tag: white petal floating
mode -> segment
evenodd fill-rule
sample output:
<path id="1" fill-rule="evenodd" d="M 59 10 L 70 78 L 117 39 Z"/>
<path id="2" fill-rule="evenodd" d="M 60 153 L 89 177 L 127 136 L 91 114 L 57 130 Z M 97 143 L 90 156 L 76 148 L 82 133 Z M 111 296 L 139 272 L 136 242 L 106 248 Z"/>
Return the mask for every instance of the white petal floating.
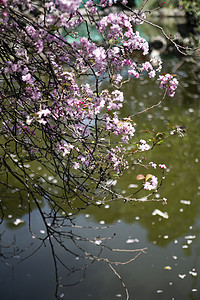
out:
<path id="1" fill-rule="evenodd" d="M 197 237 L 194 235 L 188 235 L 190 236 L 185 236 L 185 239 L 190 239 L 188 240 L 194 239 Z"/>
<path id="2" fill-rule="evenodd" d="M 182 279 L 184 279 L 186 276 L 186 274 L 178 274 L 178 276 Z"/>
<path id="3" fill-rule="evenodd" d="M 165 266 L 164 269 L 167 270 L 171 270 L 173 268 L 170 266 Z"/>
<path id="4" fill-rule="evenodd" d="M 180 200 L 180 203 L 187 205 L 190 205 L 191 203 L 191 201 L 189 200 Z"/>
<path id="5" fill-rule="evenodd" d="M 134 243 L 134 239 L 128 239 L 126 242 L 127 244 Z"/>
<path id="6" fill-rule="evenodd" d="M 20 219 L 16 219 L 13 223 L 15 224 L 13 225 L 17 225 L 16 226 L 21 223 L 24 223 L 24 220 Z"/>
<path id="7" fill-rule="evenodd" d="M 197 272 L 189 271 L 189 274 L 195 277 L 197 276 Z"/>
<path id="8" fill-rule="evenodd" d="M 163 212 L 158 209 L 155 209 L 152 213 L 152 215 L 158 215 L 166 219 L 170 218 L 169 217 L 167 212 Z"/>
<path id="9" fill-rule="evenodd" d="M 129 184 L 128 188 L 138 188 L 138 184 Z"/>
<path id="10" fill-rule="evenodd" d="M 139 239 L 135 238 L 135 239 L 130 238 L 125 242 L 128 244 L 132 243 L 139 242 Z"/>

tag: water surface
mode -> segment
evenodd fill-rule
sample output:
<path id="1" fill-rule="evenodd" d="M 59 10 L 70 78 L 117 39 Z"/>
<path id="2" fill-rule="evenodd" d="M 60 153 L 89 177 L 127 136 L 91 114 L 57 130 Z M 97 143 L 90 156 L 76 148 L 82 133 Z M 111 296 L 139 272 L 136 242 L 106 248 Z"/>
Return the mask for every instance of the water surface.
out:
<path id="1" fill-rule="evenodd" d="M 147 154 L 148 159 L 158 163 L 165 163 L 167 167 L 166 180 L 156 196 L 157 198 L 164 197 L 168 200 L 166 206 L 159 202 L 141 203 L 125 203 L 116 201 L 106 206 L 96 207 L 90 207 L 75 218 L 74 223 L 78 226 L 83 226 L 87 228 L 74 228 L 73 233 L 85 238 L 85 242 L 80 240 L 79 245 L 86 252 L 91 252 L 97 256 L 100 249 L 98 245 L 89 243 L 86 239 L 97 240 L 113 237 L 105 243 L 110 247 L 117 249 L 139 249 L 148 248 L 140 256 L 129 264 L 115 267 L 125 283 L 129 291 L 130 299 L 139 300 L 160 299 L 164 300 L 175 299 L 187 300 L 192 299 L 200 299 L 200 241 L 199 237 L 200 225 L 200 156 L 199 152 L 200 146 L 199 132 L 200 124 L 200 90 L 197 65 L 185 62 L 177 71 L 177 77 L 180 82 L 175 98 L 167 97 L 160 106 L 141 115 L 134 117 L 138 130 L 145 130 L 167 132 L 171 131 L 168 124 L 186 127 L 185 137 L 174 136 L 168 139 L 153 151 Z M 0 296 L 1 300 L 46 299 L 55 299 L 56 273 L 52 251 L 48 239 L 43 243 L 33 235 L 34 231 L 42 239 L 45 234 L 45 228 L 39 212 L 34 208 L 29 216 L 28 209 L 22 212 L 20 202 L 14 190 L 3 202 L 8 204 L 4 209 L 4 219 L 0 230 L 1 238 Z M 62 246 L 54 244 L 54 253 L 60 260 L 57 269 L 65 284 L 78 284 L 70 287 L 59 287 L 57 293 L 63 299 L 91 299 L 98 300 L 125 299 L 125 292 L 118 277 L 112 272 L 107 263 L 100 261 L 88 266 L 85 274 L 83 270 L 78 270 L 85 265 L 86 261 L 79 256 L 83 254 L 69 237 L 64 241 L 64 245 L 78 255 L 73 255 L 63 250 Z M 152 81 L 133 80 L 124 87 L 126 103 L 122 111 L 123 116 L 133 114 L 159 102 L 162 94 Z M 124 194 L 132 192 L 137 188 L 136 172 L 135 168 L 130 168 L 124 176 L 117 183 L 116 187 Z M 105 249 L 99 257 L 107 257 L 113 261 L 125 261 L 130 259 L 135 255 L 124 253 L 116 253 Z M 166 58 L 165 64 L 167 72 L 177 63 L 180 58 Z M 78 268 L 67 277 L 67 272 L 62 263 L 67 265 L 71 270 Z M 41 207 L 48 212 L 48 207 L 41 198 Z M 70 234 L 71 228 L 60 228 L 66 231 Z M 144 138 L 149 137 L 144 132 Z M 160 213 L 165 213 L 166 218 Z"/>

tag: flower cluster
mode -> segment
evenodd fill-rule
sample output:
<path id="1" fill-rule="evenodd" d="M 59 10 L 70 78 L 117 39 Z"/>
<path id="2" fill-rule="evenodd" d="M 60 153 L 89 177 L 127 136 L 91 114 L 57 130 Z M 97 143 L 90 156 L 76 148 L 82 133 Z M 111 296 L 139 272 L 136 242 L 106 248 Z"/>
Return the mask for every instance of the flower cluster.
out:
<path id="1" fill-rule="evenodd" d="M 135 24 L 133 25 L 137 25 L 141 24 L 140 25 L 144 23 L 144 21 L 146 18 L 146 17 L 145 13 L 139 13 L 139 12 L 138 10 L 134 10 L 133 12 L 133 16 L 131 16 L 130 20 Z"/>
<path id="2" fill-rule="evenodd" d="M 157 168 L 157 164 L 153 162 L 149 162 L 149 165 L 155 169 Z M 160 164 L 158 165 L 161 169 L 166 170 L 167 168 L 165 164 Z"/>
<path id="3" fill-rule="evenodd" d="M 101 75 L 106 70 L 107 64 L 107 58 L 105 49 L 103 47 L 99 47 L 94 43 L 89 41 L 86 37 L 79 38 L 79 42 L 75 42 L 74 41 L 73 46 L 77 51 L 76 56 L 79 66 L 82 70 L 87 69 L 89 65 L 91 67 L 89 68 L 94 68 L 97 73 L 97 75 Z"/>
<path id="4" fill-rule="evenodd" d="M 138 149 L 138 150 L 143 151 L 147 151 L 151 149 L 151 146 L 148 144 L 147 143 L 144 139 L 141 139 L 140 142 Z"/>
<path id="5" fill-rule="evenodd" d="M 106 130 L 110 131 L 108 132 L 113 132 L 116 136 L 121 135 L 122 135 L 121 140 L 122 142 L 127 143 L 128 143 L 129 139 L 130 139 L 134 136 L 135 130 L 134 125 L 129 119 L 125 120 L 119 120 L 118 116 L 115 113 L 113 117 L 109 116 L 107 116 L 106 121 Z"/>
<path id="6" fill-rule="evenodd" d="M 153 175 L 150 180 L 145 182 L 144 185 L 144 189 L 146 190 L 150 190 L 148 191 L 156 189 L 158 184 L 158 179 L 157 177 Z"/>
<path id="7" fill-rule="evenodd" d="M 57 149 L 63 153 L 63 156 L 67 156 L 65 155 L 70 154 L 71 150 L 75 147 L 70 143 L 65 141 L 66 142 L 61 143 L 63 144 L 58 144 L 57 147 Z"/>
<path id="8" fill-rule="evenodd" d="M 108 161 L 111 163 L 113 168 L 117 173 L 118 174 L 125 169 L 128 168 L 128 162 L 124 159 L 123 158 L 123 153 L 125 152 L 125 148 L 121 148 L 117 146 L 115 147 L 117 148 L 111 148 L 111 149 L 106 152 L 108 152 L 107 157 Z"/>
<path id="9" fill-rule="evenodd" d="M 107 109 L 108 111 L 113 110 L 118 111 L 123 106 L 124 96 L 122 92 L 118 90 L 114 90 L 113 92 L 109 93 L 108 90 L 103 90 L 101 94 L 101 97 L 105 100 L 107 105 Z"/>
<path id="10" fill-rule="evenodd" d="M 181 137 L 184 137 L 185 128 L 183 127 L 176 126 L 176 128 L 174 130 L 170 131 L 170 133 L 171 135 L 178 134 L 180 138 Z"/>
<path id="11" fill-rule="evenodd" d="M 166 74 L 164 75 L 160 75 L 158 79 L 158 80 L 160 83 L 160 88 L 164 88 L 170 97 L 174 97 L 175 93 L 175 91 L 178 85 L 178 80 L 174 77 L 175 76 L 170 74 Z"/>
<path id="12" fill-rule="evenodd" d="M 143 38 L 140 35 L 138 31 L 134 32 L 133 33 L 132 23 L 131 25 L 132 18 L 122 13 L 114 14 L 112 13 L 107 16 L 103 17 L 99 22 L 98 27 L 99 32 L 108 40 L 110 45 L 112 45 L 116 46 L 116 45 L 125 47 L 129 52 L 133 52 L 135 50 L 142 50 L 144 55 L 148 54 L 149 48 L 148 42 Z"/>
<path id="13" fill-rule="evenodd" d="M 90 189 L 89 180 L 93 180 L 94 188 L 99 187 L 102 181 L 106 182 L 113 170 L 118 174 L 128 167 L 126 156 L 131 154 L 122 147 L 135 137 L 135 124 L 130 117 L 120 119 L 120 110 L 123 106 L 124 100 L 124 94 L 119 88 L 132 77 L 139 78 L 141 73 L 146 72 L 150 78 L 154 78 L 161 67 L 161 61 L 148 61 L 149 46 L 147 41 L 134 28 L 134 24 L 142 24 L 146 14 L 134 10 L 131 16 L 123 12 L 103 15 L 98 11 L 99 6 L 105 7 L 117 2 L 112 0 L 89 1 L 73 0 L 63 0 L 45 1 L 44 6 L 38 2 L 26 0 L 0 0 L 1 7 L 0 18 L 1 25 L 0 30 L 1 50 L 0 79 L 6 81 L 1 86 L 0 112 L 3 112 L 0 132 L 3 136 L 5 141 L 9 139 L 19 147 L 18 153 L 22 153 L 31 160 L 35 160 L 39 162 L 53 173 L 58 173 L 63 187 L 67 185 L 69 192 L 76 196 L 76 187 L 83 194 L 89 193 Z M 159 76 L 160 87 L 165 89 L 172 98 L 178 83 L 172 74 Z M 138 152 L 151 150 L 151 146 L 142 138 L 138 144 L 134 139 L 133 143 L 138 145 Z M 144 189 L 148 190 L 155 189 L 157 185 L 155 176 L 145 182 Z M 102 38 L 100 43 L 94 43 L 90 29 L 91 24 Z M 141 63 L 131 54 L 138 51 L 144 58 Z M 87 31 L 86 37 L 81 35 L 82 25 L 86 25 Z M 79 9 L 80 5 L 84 6 L 87 13 L 87 18 Z M 9 154 L 8 142 L 2 148 Z M 76 186 L 80 178 L 83 183 L 80 189 Z M 108 82 L 112 83 L 107 89 L 103 88 Z M 39 8 L 36 14 L 35 2 Z M 165 165 L 160 165 L 160 169 L 165 169 Z M 123 5 L 128 2 L 123 0 Z"/>
<path id="14" fill-rule="evenodd" d="M 58 6 L 61 11 L 71 13 L 75 11 L 79 8 L 81 1 L 82 0 L 56 0 L 55 2 Z"/>
<path id="15" fill-rule="evenodd" d="M 154 78 L 156 76 L 156 72 L 153 67 L 151 63 L 147 61 L 148 62 L 143 63 L 142 66 L 142 71 L 144 71 L 148 72 L 148 74 L 150 78 Z"/>

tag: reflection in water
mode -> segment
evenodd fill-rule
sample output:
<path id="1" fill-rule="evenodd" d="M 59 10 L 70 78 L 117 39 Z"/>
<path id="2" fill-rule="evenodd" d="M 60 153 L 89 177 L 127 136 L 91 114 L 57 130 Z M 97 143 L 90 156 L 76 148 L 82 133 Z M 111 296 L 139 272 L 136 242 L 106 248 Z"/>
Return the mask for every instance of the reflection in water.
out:
<path id="1" fill-rule="evenodd" d="M 156 197 L 160 197 L 160 193 L 167 198 L 167 206 L 160 203 L 122 203 L 117 201 L 98 207 L 90 206 L 78 216 L 69 215 L 68 220 L 64 215 L 48 213 L 43 198 L 37 200 L 43 213 L 42 216 L 33 204 L 23 194 L 21 190 L 15 190 L 3 191 L 2 222 L 0 235 L 1 239 L 0 259 L 1 263 L 0 279 L 1 289 L 1 298 L 6 300 L 15 299 L 55 299 L 55 286 L 58 299 L 95 299 L 125 299 L 123 285 L 118 284 L 123 280 L 126 284 L 132 299 L 140 300 L 153 299 L 200 299 L 199 267 L 200 263 L 199 250 L 200 177 L 199 172 L 200 159 L 199 150 L 200 143 L 199 138 L 200 117 L 199 95 L 198 88 L 193 76 L 188 76 L 194 72 L 192 66 L 185 63 L 177 71 L 181 84 L 174 99 L 166 98 L 162 105 L 144 114 L 135 117 L 135 121 L 141 129 L 158 130 L 168 133 L 171 129 L 167 124 L 183 126 L 187 128 L 184 138 L 177 136 L 167 140 L 153 151 L 148 153 L 148 159 L 156 163 L 163 163 L 167 165 L 166 180 Z M 154 90 L 150 93 L 151 82 L 147 81 L 143 84 L 139 84 L 133 80 L 124 88 L 126 104 L 122 113 L 126 115 L 135 113 L 157 103 L 160 96 L 158 90 Z M 134 165 L 117 183 L 115 187 L 125 194 L 136 189 L 141 184 L 136 180 Z M 146 251 L 132 263 L 122 266 L 119 262 L 127 262 L 145 250 L 130 253 L 116 251 L 112 249 L 126 249 L 132 251 L 136 249 L 144 249 L 148 247 Z M 105 257 L 114 262 L 118 262 L 118 267 L 113 264 L 115 276 Z M 148 133 L 144 133 L 144 138 L 148 138 Z M 152 119 L 153 128 L 149 128 Z M 28 214 L 31 205 L 32 213 Z M 169 70 L 171 62 L 169 59 Z"/>
<path id="2" fill-rule="evenodd" d="M 44 300 L 49 293 L 48 300 L 54 296 L 58 299 L 62 299 L 64 295 L 60 290 L 67 287 L 72 287 L 81 283 L 85 278 L 87 269 L 97 262 L 104 263 L 118 278 L 127 295 L 128 291 L 122 279 L 115 266 L 121 266 L 126 265 L 138 258 L 140 254 L 145 253 L 146 248 L 136 249 L 126 249 L 126 250 L 115 248 L 110 245 L 110 241 L 114 238 L 116 234 L 108 235 L 109 226 L 98 226 L 85 224 L 85 226 L 76 224 L 72 219 L 60 216 L 55 214 L 53 221 L 49 224 L 44 212 L 42 219 L 40 214 L 36 212 L 32 217 L 32 222 L 27 216 L 26 220 L 29 224 L 29 235 L 28 232 L 28 227 L 22 227 L 13 238 L 13 241 L 9 241 L 12 237 L 12 233 L 7 230 L 2 232 L 0 236 L 1 240 L 1 254 L 3 266 L 9 270 L 10 268 L 10 277 L 6 278 L 6 282 L 2 276 L 1 281 L 5 287 L 0 290 L 3 296 L 7 294 L 6 299 L 10 299 L 13 295 L 6 292 L 7 288 L 5 284 L 12 277 L 11 286 L 20 280 L 17 277 L 18 269 L 21 269 L 20 274 L 28 271 L 26 281 L 35 277 L 34 268 L 35 262 L 38 269 L 37 273 L 39 280 L 46 281 L 46 275 L 51 274 L 54 278 L 49 279 L 53 287 L 55 286 L 55 292 L 51 289 L 47 291 L 45 287 L 40 291 Z M 28 285 L 23 287 L 23 294 L 26 295 L 28 287 L 32 280 L 29 280 Z M 15 292 L 15 299 L 21 299 L 20 293 L 20 289 Z M 34 299 L 39 296 L 33 293 L 29 299 Z M 82 224 L 86 223 L 79 218 Z M 13 223 L 18 226 L 17 222 Z M 51 261 L 50 270 L 49 263 Z"/>

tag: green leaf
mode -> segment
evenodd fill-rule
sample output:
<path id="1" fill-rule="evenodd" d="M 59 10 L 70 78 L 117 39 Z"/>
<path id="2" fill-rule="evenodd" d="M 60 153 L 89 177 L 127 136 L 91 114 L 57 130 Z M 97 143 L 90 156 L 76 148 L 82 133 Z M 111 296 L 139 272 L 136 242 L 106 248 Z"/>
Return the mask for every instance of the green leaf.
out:
<path id="1" fill-rule="evenodd" d="M 172 129 L 176 128 L 172 125 L 168 123 L 166 124 Z"/>
<path id="2" fill-rule="evenodd" d="M 162 138 L 165 134 L 161 132 L 158 132 L 156 135 L 156 137 L 157 139 Z"/>

